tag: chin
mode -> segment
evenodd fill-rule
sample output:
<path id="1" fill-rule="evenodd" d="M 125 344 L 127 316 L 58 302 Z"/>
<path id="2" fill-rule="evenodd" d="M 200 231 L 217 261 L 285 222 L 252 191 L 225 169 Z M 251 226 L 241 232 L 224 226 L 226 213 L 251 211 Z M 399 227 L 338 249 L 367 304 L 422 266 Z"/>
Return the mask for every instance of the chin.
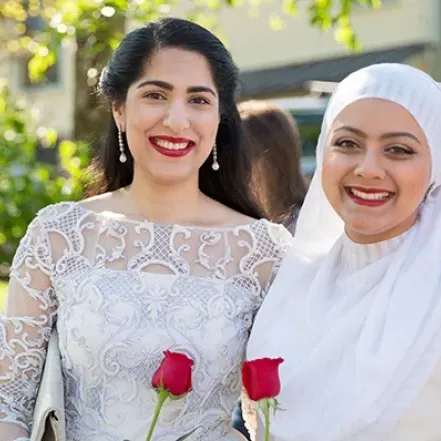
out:
<path id="1" fill-rule="evenodd" d="M 364 236 L 373 236 L 380 235 L 385 233 L 391 228 L 384 224 L 379 224 L 379 220 L 378 217 L 368 218 L 365 216 L 353 216 L 349 219 L 344 219 L 345 229 L 348 232 L 352 232 L 357 235 Z"/>
<path id="2" fill-rule="evenodd" d="M 149 173 L 153 180 L 159 183 L 166 184 L 172 184 L 178 182 L 190 180 L 194 177 L 195 173 L 193 172 L 178 170 L 161 170 L 159 173 L 157 169 L 154 173 Z"/>
<path id="3" fill-rule="evenodd" d="M 351 223 L 350 225 L 346 225 L 345 230 L 347 235 L 356 242 L 365 243 L 374 243 L 381 242 L 390 238 L 394 236 L 394 227 L 380 226 L 379 225 L 367 224 L 366 223 L 362 224 Z"/>

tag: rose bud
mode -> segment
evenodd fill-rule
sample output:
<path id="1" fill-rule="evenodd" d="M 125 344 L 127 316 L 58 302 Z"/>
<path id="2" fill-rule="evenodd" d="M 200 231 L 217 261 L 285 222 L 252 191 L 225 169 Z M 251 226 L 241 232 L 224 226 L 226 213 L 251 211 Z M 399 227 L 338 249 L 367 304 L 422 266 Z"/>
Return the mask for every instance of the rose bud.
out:
<path id="1" fill-rule="evenodd" d="M 244 387 L 250 399 L 257 402 L 263 399 L 275 398 L 280 393 L 281 387 L 279 372 L 279 366 L 284 360 L 281 358 L 274 359 L 268 358 L 263 358 L 250 361 L 246 361 L 243 365 L 242 370 L 242 379 Z"/>
<path id="2" fill-rule="evenodd" d="M 163 389 L 170 393 L 174 397 L 179 397 L 191 391 L 192 387 L 192 367 L 195 362 L 184 354 L 168 351 L 164 351 L 164 358 L 156 372 L 153 374 L 152 381 L 152 386 L 156 389 Z"/>

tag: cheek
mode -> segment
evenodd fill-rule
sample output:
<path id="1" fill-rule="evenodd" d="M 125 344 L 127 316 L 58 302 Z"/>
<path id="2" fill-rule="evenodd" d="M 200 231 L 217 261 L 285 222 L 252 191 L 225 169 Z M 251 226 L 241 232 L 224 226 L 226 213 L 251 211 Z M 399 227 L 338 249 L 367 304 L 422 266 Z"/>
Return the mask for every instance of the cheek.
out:
<path id="1" fill-rule="evenodd" d="M 346 173 L 354 168 L 359 158 L 356 154 L 343 153 L 339 151 L 334 151 L 330 149 L 325 154 L 323 163 L 323 167 L 328 169 L 332 173 Z"/>
<path id="2" fill-rule="evenodd" d="M 211 136 L 217 132 L 218 127 L 220 120 L 218 112 L 214 111 L 207 111 L 205 112 L 199 112 L 192 115 L 191 122 L 192 127 L 199 133 L 202 135 Z"/>
<path id="3" fill-rule="evenodd" d="M 164 118 L 166 111 L 166 106 L 159 103 L 153 105 L 149 105 L 142 101 L 133 99 L 134 100 L 127 101 L 126 108 L 126 118 L 128 126 L 131 126 L 133 129 L 143 131 L 149 129 L 151 126 L 156 124 Z"/>
<path id="4" fill-rule="evenodd" d="M 424 164 L 408 164 L 411 165 L 395 173 L 395 179 L 399 193 L 399 200 L 403 207 L 405 206 L 408 211 L 416 211 L 424 198 L 430 183 L 430 169 Z"/>
<path id="5" fill-rule="evenodd" d="M 339 194 L 343 181 L 346 176 L 353 168 L 352 162 L 348 156 L 337 153 L 335 152 L 329 151 L 325 153 L 323 162 L 322 183 L 325 193 L 331 195 L 335 195 Z"/>

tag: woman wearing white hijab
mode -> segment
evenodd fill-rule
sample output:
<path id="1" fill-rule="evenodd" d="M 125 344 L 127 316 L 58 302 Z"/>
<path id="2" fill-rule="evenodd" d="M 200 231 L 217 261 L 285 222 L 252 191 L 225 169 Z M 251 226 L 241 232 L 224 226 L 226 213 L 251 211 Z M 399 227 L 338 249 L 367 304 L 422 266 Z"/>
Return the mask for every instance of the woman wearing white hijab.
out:
<path id="1" fill-rule="evenodd" d="M 380 64 L 364 68 L 348 76 L 337 88 L 326 111 L 317 148 L 317 169 L 299 217 L 294 244 L 285 259 L 256 319 L 248 347 L 247 359 L 282 356 L 280 408 L 271 425 L 271 433 L 277 441 L 430 441 L 441 439 L 441 198 L 438 187 L 441 182 L 441 89 L 431 77 L 412 67 L 396 64 Z"/>

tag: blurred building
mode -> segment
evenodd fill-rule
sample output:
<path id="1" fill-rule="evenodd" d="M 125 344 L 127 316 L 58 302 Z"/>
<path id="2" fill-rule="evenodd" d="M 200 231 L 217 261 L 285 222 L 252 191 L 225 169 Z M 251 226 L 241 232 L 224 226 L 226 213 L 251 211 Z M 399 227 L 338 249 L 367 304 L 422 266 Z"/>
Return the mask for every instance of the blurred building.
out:
<path id="1" fill-rule="evenodd" d="M 274 32 L 267 25 L 268 16 L 274 6 L 273 2 L 262 2 L 260 18 L 248 20 L 246 8 L 225 11 L 221 16 L 221 25 L 225 28 L 230 47 L 243 72 L 244 88 L 244 97 L 276 97 L 303 94 L 308 91 L 308 82 L 312 80 L 331 81 L 339 81 L 349 73 L 369 64 L 380 62 L 404 62 L 409 63 L 434 75 L 437 79 L 441 80 L 440 54 L 441 36 L 441 0 L 384 0 L 381 10 L 371 10 L 362 6 L 354 7 L 352 22 L 357 34 L 363 45 L 363 52 L 358 54 L 350 54 L 345 47 L 336 43 L 331 32 L 322 33 L 309 27 L 307 9 L 308 1 L 298 0 L 299 12 L 297 17 L 290 20 L 284 29 Z"/>
<path id="2" fill-rule="evenodd" d="M 298 0 L 299 12 L 297 17 L 288 19 L 284 28 L 273 32 L 268 23 L 268 18 L 275 10 L 279 11 L 279 1 L 263 2 L 259 5 L 260 15 L 250 19 L 249 5 L 230 9 L 225 8 L 220 12 L 219 20 L 224 39 L 242 71 L 243 89 L 242 98 L 279 98 L 309 94 L 310 81 L 315 80 L 336 82 L 352 71 L 371 63 L 386 61 L 406 62 L 418 67 L 441 79 L 441 0 L 383 0 L 383 8 L 374 11 L 361 6 L 356 6 L 351 20 L 363 45 L 363 53 L 350 54 L 346 48 L 334 42 L 332 32 L 321 32 L 309 26 L 307 11 L 309 0 Z M 60 55 L 58 63 L 50 71 L 46 85 L 31 85 L 26 78 L 26 62 L 9 57 L 1 59 L 0 76 L 8 78 L 13 89 L 28 98 L 30 103 L 40 112 L 42 124 L 55 128 L 63 136 L 69 136 L 72 131 L 75 93 L 74 70 L 74 45 L 66 43 Z M 182 0 L 179 6 L 171 11 L 171 15 L 185 16 L 191 5 L 191 0 Z"/>

